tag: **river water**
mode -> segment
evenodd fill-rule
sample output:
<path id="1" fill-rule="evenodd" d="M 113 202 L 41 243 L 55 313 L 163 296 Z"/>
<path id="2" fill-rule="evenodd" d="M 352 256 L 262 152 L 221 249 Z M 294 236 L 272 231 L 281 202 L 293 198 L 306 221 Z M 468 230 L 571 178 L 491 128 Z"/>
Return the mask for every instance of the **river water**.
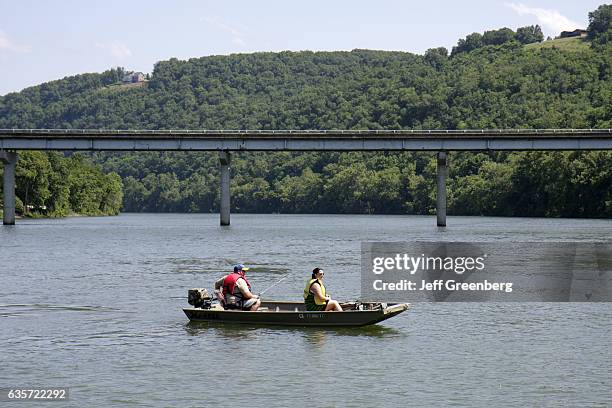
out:
<path id="1" fill-rule="evenodd" d="M 348 301 L 360 296 L 360 242 L 367 241 L 447 240 L 472 241 L 583 241 L 612 239 L 612 220 L 449 217 L 447 229 L 436 229 L 434 217 L 408 216 L 232 215 L 232 227 L 219 227 L 217 214 L 193 215 L 126 214 L 116 217 L 19 220 L 17 227 L 0 227 L 0 387 L 70 387 L 70 401 L 59 403 L 37 403 L 30 406 L 106 407 L 111 406 L 307 406 L 511 406 L 605 407 L 612 402 L 612 305 L 605 303 L 417 303 L 407 312 L 373 327 L 348 329 L 282 328 L 190 324 L 180 309 L 186 305 L 186 288 L 208 287 L 237 261 L 252 266 L 249 276 L 257 293 L 290 272 L 294 273 L 265 294 L 271 298 L 297 300 L 313 266 L 326 268 L 326 283 L 333 297 Z M 30 403 L 1 403 L 23 407 Z"/>

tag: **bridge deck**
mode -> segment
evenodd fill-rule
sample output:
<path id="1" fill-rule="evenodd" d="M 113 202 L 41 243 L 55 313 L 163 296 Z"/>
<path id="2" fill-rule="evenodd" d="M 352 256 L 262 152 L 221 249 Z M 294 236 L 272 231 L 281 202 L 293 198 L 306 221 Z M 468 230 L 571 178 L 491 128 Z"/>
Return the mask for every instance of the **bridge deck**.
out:
<path id="1" fill-rule="evenodd" d="M 266 151 L 362 151 L 393 150 L 402 151 L 483 150 L 612 150 L 612 129 L 494 129 L 472 130 L 122 130 L 68 129 L 0 129 L 0 149 L 13 150 L 122 150 L 130 151 L 143 150 L 213 151 L 217 150 L 238 151 L 243 150 Z"/>

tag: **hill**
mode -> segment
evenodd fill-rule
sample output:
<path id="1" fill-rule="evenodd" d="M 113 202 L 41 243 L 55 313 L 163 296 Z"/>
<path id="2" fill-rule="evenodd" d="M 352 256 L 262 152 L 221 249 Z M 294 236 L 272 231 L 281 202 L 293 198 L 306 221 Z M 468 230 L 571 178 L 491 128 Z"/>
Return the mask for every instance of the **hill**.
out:
<path id="1" fill-rule="evenodd" d="M 488 46 L 449 58 L 442 49 L 430 50 L 423 56 L 408 53 L 359 50 L 348 52 L 298 52 L 264 53 L 206 57 L 182 61 L 174 59 L 157 63 L 147 87 L 109 89 L 122 70 L 112 70 L 102 74 L 87 74 L 48 83 L 0 98 L 0 127 L 59 128 L 205 128 L 276 129 L 361 128 L 366 129 L 435 128 L 575 127 L 610 127 L 609 105 L 604 103 L 608 90 L 610 54 L 587 49 L 570 53 L 558 48 L 533 49 L 512 42 L 497 46 Z"/>
<path id="2" fill-rule="evenodd" d="M 57 128 L 208 129 L 287 129 L 566 128 L 612 127 L 612 56 L 610 45 L 550 47 L 538 44 L 525 46 L 511 37 L 499 45 L 483 45 L 449 55 L 445 48 L 430 49 L 423 56 L 402 52 L 355 50 L 348 52 L 290 52 L 242 54 L 157 62 L 149 82 L 143 87 L 111 87 L 123 73 L 122 69 L 70 77 L 0 97 L 0 127 Z M 270 212 L 347 212 L 428 214 L 433 211 L 435 161 L 430 154 L 389 154 L 337 153 L 329 154 L 247 153 L 237 155 L 233 163 L 232 202 L 235 211 Z M 612 156 L 606 152 L 584 153 L 537 153 L 451 154 L 448 209 L 451 214 L 518 215 L 612 217 Z M 217 164 L 215 154 L 111 153 L 91 155 L 105 170 L 120 173 L 124 186 L 124 211 L 217 211 Z"/>

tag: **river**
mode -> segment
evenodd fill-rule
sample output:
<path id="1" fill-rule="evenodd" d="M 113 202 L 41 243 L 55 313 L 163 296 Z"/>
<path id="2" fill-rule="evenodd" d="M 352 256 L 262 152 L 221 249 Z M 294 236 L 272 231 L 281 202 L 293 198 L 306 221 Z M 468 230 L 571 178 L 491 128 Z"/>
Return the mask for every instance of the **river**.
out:
<path id="1" fill-rule="evenodd" d="M 186 306 L 186 290 L 191 287 L 209 287 L 237 261 L 252 267 L 248 274 L 256 292 L 268 287 L 289 272 L 293 274 L 265 294 L 271 298 L 298 300 L 313 267 L 320 266 L 326 269 L 326 283 L 333 297 L 347 300 L 360 296 L 360 242 L 365 241 L 451 240 L 470 241 L 586 241 L 612 238 L 612 220 L 463 217 L 449 217 L 447 229 L 436 229 L 434 217 L 416 216 L 254 215 L 232 214 L 232 227 L 218 227 L 218 214 L 125 214 L 115 217 L 19 220 L 16 227 L 0 227 L 0 387 L 70 387 L 70 400 L 63 403 L 38 403 L 30 406 L 108 407 L 197 406 L 420 406 L 565 406 L 604 407 L 612 401 L 612 305 L 605 303 L 415 303 L 410 311 L 375 326 L 352 329 L 283 328 L 190 324 L 180 308 Z"/>

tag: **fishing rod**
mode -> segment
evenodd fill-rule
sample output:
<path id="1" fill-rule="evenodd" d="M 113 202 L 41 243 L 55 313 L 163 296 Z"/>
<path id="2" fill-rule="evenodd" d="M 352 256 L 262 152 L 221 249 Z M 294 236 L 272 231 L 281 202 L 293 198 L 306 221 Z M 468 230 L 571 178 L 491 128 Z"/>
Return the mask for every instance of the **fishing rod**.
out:
<path id="1" fill-rule="evenodd" d="M 259 297 L 270 289 L 277 285 L 292 274 L 292 272 L 290 272 L 286 274 L 280 279 L 278 281 L 274 283 L 258 294 Z"/>

